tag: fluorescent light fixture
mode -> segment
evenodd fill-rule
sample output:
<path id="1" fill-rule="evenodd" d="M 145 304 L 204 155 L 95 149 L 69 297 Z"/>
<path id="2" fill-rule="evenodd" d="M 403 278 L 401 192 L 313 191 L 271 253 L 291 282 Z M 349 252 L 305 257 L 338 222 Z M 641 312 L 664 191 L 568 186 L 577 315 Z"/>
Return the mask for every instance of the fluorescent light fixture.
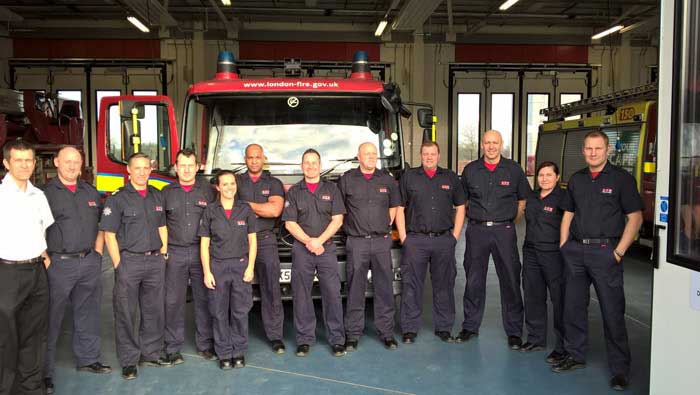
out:
<path id="1" fill-rule="evenodd" d="M 222 5 L 225 6 L 231 6 L 232 4 L 231 5 L 231 0 L 221 0 Z"/>
<path id="2" fill-rule="evenodd" d="M 637 22 L 631 25 L 626 26 L 619 31 L 621 34 L 635 29 L 645 24 L 648 20 L 643 21 Z"/>
<path id="3" fill-rule="evenodd" d="M 129 16 L 128 15 L 127 20 L 131 23 L 142 32 L 145 33 L 149 33 L 150 29 L 141 22 L 140 20 L 133 16 Z"/>
<path id="4" fill-rule="evenodd" d="M 499 10 L 502 11 L 504 11 L 508 9 L 520 0 L 506 0 L 500 7 L 499 5 Z"/>
<path id="5" fill-rule="evenodd" d="M 616 32 L 621 30 L 625 26 L 621 25 L 616 25 L 606 30 L 596 34 L 592 36 L 592 39 L 596 40 Z"/>
<path id="6" fill-rule="evenodd" d="M 384 19 L 380 21 L 374 34 L 375 36 L 380 37 L 383 33 L 388 23 L 389 22 L 385 19 Z"/>

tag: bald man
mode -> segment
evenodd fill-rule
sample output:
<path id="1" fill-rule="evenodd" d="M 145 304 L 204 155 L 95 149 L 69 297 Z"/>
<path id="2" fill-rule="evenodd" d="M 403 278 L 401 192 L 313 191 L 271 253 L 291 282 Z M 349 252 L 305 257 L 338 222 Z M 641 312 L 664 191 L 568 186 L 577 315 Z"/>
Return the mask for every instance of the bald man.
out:
<path id="1" fill-rule="evenodd" d="M 517 237 L 514 223 L 522 217 L 527 196 L 532 192 L 524 173 L 519 164 L 501 156 L 503 142 L 501 134 L 495 130 L 489 130 L 480 138 L 483 157 L 470 163 L 464 168 L 461 178 L 467 201 L 467 209 L 468 225 L 466 233 L 466 248 L 464 260 L 464 267 L 467 280 L 463 299 L 464 317 L 462 328 L 456 339 L 458 343 L 467 341 L 477 335 L 484 315 L 486 279 L 490 257 L 493 257 L 500 288 L 503 325 L 508 339 L 508 346 L 514 350 L 519 350 L 522 344 L 523 305 L 520 287 L 521 265 L 517 247 Z"/>
<path id="2" fill-rule="evenodd" d="M 390 236 L 391 225 L 395 218 L 397 208 L 402 201 L 396 180 L 385 170 L 377 169 L 378 150 L 374 144 L 368 142 L 359 145 L 357 158 L 359 162 L 358 168 L 347 171 L 340 179 L 338 185 L 348 212 L 344 219 L 344 230 L 347 236 L 346 244 L 347 260 L 346 268 L 348 289 L 345 319 L 346 341 L 346 351 L 353 351 L 357 348 L 359 339 L 364 332 L 365 322 L 365 295 L 367 284 L 368 272 L 371 268 L 374 296 L 374 316 L 375 326 L 379 337 L 387 349 L 397 349 L 397 343 L 393 335 L 394 329 L 394 308 L 392 283 L 393 279 L 391 252 L 393 241 Z"/>
<path id="3" fill-rule="evenodd" d="M 101 278 L 102 256 L 104 241 L 103 233 L 97 229 L 102 209 L 101 197 L 95 188 L 79 178 L 83 163 L 81 153 L 73 147 L 64 147 L 57 154 L 54 163 L 57 169 L 57 176 L 50 180 L 43 189 L 56 222 L 47 229 L 47 245 L 51 263 L 47 270 L 48 276 L 50 301 L 49 308 L 49 325 L 47 351 L 44 366 L 45 385 L 48 393 L 53 393 L 53 376 L 57 341 L 60 333 L 62 321 L 67 305 L 72 305 L 73 325 L 73 349 L 77 362 L 78 370 L 94 373 L 110 373 L 112 368 L 99 362 L 100 356 L 100 310 L 102 293 Z"/>
<path id="4" fill-rule="evenodd" d="M 282 182 L 264 170 L 265 158 L 262 146 L 255 144 L 249 144 L 245 150 L 245 161 L 247 172 L 237 176 L 237 197 L 242 201 L 248 202 L 251 208 L 258 218 L 257 223 L 257 254 L 255 266 L 255 276 L 260 287 L 261 305 L 261 312 L 264 329 L 272 350 L 275 354 L 284 354 L 286 349 L 283 339 L 284 310 L 282 304 L 279 280 L 280 274 L 280 263 L 277 239 L 274 229 L 282 212 L 284 203 L 284 191 Z"/>

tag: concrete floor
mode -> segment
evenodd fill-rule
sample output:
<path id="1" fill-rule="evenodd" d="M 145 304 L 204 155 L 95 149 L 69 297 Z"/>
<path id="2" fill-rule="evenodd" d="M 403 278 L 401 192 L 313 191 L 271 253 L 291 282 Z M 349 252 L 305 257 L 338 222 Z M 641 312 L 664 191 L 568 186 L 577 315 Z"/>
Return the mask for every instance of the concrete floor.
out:
<path id="1" fill-rule="evenodd" d="M 424 306 L 424 325 L 415 345 L 400 344 L 397 351 L 387 351 L 377 339 L 369 316 L 367 330 L 357 351 L 341 358 L 333 357 L 325 340 L 318 306 L 318 341 L 306 358 L 296 358 L 291 304 L 285 304 L 285 336 L 288 352 L 281 356 L 272 354 L 264 337 L 258 305 L 251 312 L 250 342 L 246 368 L 224 372 L 213 362 L 205 361 L 196 355 L 193 339 L 192 305 L 188 304 L 188 337 L 183 352 L 187 363 L 171 368 L 139 368 L 139 378 L 128 382 L 121 378 L 115 352 L 112 301 L 113 272 L 109 260 L 103 262 L 103 282 L 104 286 L 102 338 L 103 362 L 115 368 L 111 376 L 76 372 L 71 349 L 71 316 L 67 312 L 58 348 L 55 378 L 56 394 L 238 394 L 459 394 L 615 394 L 608 386 L 608 373 L 600 311 L 595 295 L 590 305 L 589 346 L 587 368 L 568 373 L 554 374 L 543 360 L 547 352 L 524 354 L 508 350 L 501 322 L 499 291 L 494 267 L 489 268 L 486 310 L 479 337 L 465 344 L 445 344 L 432 334 L 430 287 L 426 288 Z M 652 269 L 647 250 L 640 249 L 625 261 L 625 284 L 627 299 L 627 324 L 633 357 L 629 394 L 647 394 L 649 373 L 651 287 Z M 456 290 L 457 318 L 454 330 L 459 331 L 462 319 L 462 296 L 465 278 L 461 263 L 465 244 L 460 240 L 457 249 L 458 273 Z"/>

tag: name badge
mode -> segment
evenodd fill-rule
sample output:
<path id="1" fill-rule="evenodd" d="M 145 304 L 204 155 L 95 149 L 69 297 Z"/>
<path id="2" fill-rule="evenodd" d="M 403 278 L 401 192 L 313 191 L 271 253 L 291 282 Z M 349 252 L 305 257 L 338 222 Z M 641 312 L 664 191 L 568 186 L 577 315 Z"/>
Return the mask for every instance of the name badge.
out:
<path id="1" fill-rule="evenodd" d="M 606 194 L 613 194 L 613 189 L 611 188 L 603 188 L 601 191 L 601 193 Z"/>
<path id="2" fill-rule="evenodd" d="M 388 189 L 384 187 L 380 187 L 379 190 L 380 193 L 388 193 Z"/>
<path id="3" fill-rule="evenodd" d="M 265 189 L 261 191 L 261 194 L 266 196 L 270 194 L 270 190 L 269 189 Z"/>
<path id="4" fill-rule="evenodd" d="M 321 195 L 321 199 L 324 200 L 329 201 L 331 200 L 331 196 L 329 195 Z"/>
<path id="5" fill-rule="evenodd" d="M 207 206 L 207 202 L 202 200 L 201 200 L 197 202 L 197 205 L 200 206 Z"/>
<path id="6" fill-rule="evenodd" d="M 510 185 L 510 181 L 506 180 L 502 180 L 501 182 L 500 180 L 500 185 L 503 186 L 508 186 Z"/>
<path id="7" fill-rule="evenodd" d="M 244 220 L 238 220 L 237 223 L 238 226 L 244 226 L 246 225 L 246 221 Z"/>
<path id="8" fill-rule="evenodd" d="M 163 210 L 162 206 L 155 206 L 155 210 L 160 212 L 164 211 Z"/>
<path id="9" fill-rule="evenodd" d="M 444 185 L 441 185 L 441 189 L 445 190 L 449 190 L 451 189 L 450 185 L 446 184 L 442 184 Z"/>
<path id="10" fill-rule="evenodd" d="M 97 207 L 97 205 L 95 201 L 88 201 L 88 206 L 91 207 Z"/>
<path id="11" fill-rule="evenodd" d="M 554 211 L 554 208 L 549 206 L 545 206 L 543 207 L 544 211 L 549 212 L 550 212 L 550 213 Z"/>

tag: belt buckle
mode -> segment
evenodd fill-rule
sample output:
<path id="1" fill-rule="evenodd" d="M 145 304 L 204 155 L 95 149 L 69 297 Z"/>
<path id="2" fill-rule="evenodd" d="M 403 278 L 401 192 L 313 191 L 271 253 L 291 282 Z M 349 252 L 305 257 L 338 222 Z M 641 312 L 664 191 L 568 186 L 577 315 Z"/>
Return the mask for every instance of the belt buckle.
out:
<path id="1" fill-rule="evenodd" d="M 492 221 L 486 221 L 485 223 L 487 227 L 489 227 L 494 226 L 494 222 Z"/>
<path id="2" fill-rule="evenodd" d="M 589 245 L 591 244 L 591 239 L 582 239 L 581 242 L 582 244 Z"/>
<path id="3" fill-rule="evenodd" d="M 366 239 L 371 239 L 372 237 L 372 235 L 367 235 L 363 237 Z"/>

